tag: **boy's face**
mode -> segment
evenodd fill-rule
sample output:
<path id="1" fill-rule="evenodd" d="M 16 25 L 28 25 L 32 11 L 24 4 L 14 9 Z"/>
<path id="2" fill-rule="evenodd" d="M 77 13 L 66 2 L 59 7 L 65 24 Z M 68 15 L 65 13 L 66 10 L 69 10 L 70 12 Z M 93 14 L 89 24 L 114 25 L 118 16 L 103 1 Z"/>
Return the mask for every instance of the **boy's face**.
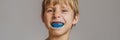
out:
<path id="1" fill-rule="evenodd" d="M 72 24 L 76 24 L 78 20 L 78 16 L 75 16 L 74 18 L 74 13 L 70 6 L 68 5 L 63 4 L 59 4 L 53 5 L 51 4 L 47 6 L 45 10 L 44 16 L 42 16 L 43 20 L 43 22 L 44 22 L 46 26 L 49 31 L 50 34 L 53 35 L 62 35 L 68 32 L 69 32 L 72 27 Z M 53 28 L 51 25 L 52 22 L 63 22 L 64 24 L 64 26 L 60 28 Z"/>

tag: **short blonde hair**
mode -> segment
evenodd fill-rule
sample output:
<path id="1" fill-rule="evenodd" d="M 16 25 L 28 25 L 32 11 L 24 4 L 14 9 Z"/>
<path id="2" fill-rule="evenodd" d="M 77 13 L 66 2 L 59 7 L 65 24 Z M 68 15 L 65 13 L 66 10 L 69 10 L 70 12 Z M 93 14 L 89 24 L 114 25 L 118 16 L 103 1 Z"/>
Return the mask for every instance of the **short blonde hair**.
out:
<path id="1" fill-rule="evenodd" d="M 79 14 L 78 7 L 78 0 L 43 0 L 42 7 L 42 16 L 43 16 L 47 6 L 49 6 L 51 4 L 55 5 L 58 4 L 65 3 L 65 4 L 70 6 L 74 12 L 74 16 L 75 16 Z"/>

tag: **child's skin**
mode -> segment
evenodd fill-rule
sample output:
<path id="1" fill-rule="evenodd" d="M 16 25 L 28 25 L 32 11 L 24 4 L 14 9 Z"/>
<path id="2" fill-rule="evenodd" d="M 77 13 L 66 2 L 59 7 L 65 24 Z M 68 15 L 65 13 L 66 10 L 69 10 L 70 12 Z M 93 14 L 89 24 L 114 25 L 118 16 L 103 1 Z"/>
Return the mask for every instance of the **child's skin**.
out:
<path id="1" fill-rule="evenodd" d="M 49 36 L 48 36 L 47 40 L 69 40 L 69 34 L 73 24 L 76 24 L 78 21 L 78 16 L 80 15 L 74 15 L 74 12 L 70 6 L 71 5 L 67 5 L 63 3 L 61 4 L 57 4 L 55 5 L 51 4 L 47 6 L 44 13 L 42 17 L 43 21 L 47 28 L 49 32 Z M 61 28 L 54 28 L 51 26 L 51 22 L 63 22 L 64 24 L 65 25 Z"/>

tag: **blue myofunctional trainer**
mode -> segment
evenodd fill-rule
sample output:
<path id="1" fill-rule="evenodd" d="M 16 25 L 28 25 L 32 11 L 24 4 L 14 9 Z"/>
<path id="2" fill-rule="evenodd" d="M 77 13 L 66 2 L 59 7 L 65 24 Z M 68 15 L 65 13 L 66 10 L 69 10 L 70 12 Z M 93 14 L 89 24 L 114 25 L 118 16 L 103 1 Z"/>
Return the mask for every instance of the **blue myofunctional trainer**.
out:
<path id="1" fill-rule="evenodd" d="M 55 28 L 60 28 L 64 26 L 64 23 L 60 23 L 55 22 L 51 23 L 52 27 Z"/>

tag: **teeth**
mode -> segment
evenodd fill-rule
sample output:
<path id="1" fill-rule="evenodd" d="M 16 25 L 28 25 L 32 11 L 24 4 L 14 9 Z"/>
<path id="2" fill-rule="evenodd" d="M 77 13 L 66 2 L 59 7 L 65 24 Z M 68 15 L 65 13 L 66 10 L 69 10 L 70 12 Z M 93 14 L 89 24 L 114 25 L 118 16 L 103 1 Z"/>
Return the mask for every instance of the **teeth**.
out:
<path id="1" fill-rule="evenodd" d="M 60 22 L 55 22 L 51 23 L 51 26 L 54 28 L 60 28 L 64 26 L 64 23 Z"/>

